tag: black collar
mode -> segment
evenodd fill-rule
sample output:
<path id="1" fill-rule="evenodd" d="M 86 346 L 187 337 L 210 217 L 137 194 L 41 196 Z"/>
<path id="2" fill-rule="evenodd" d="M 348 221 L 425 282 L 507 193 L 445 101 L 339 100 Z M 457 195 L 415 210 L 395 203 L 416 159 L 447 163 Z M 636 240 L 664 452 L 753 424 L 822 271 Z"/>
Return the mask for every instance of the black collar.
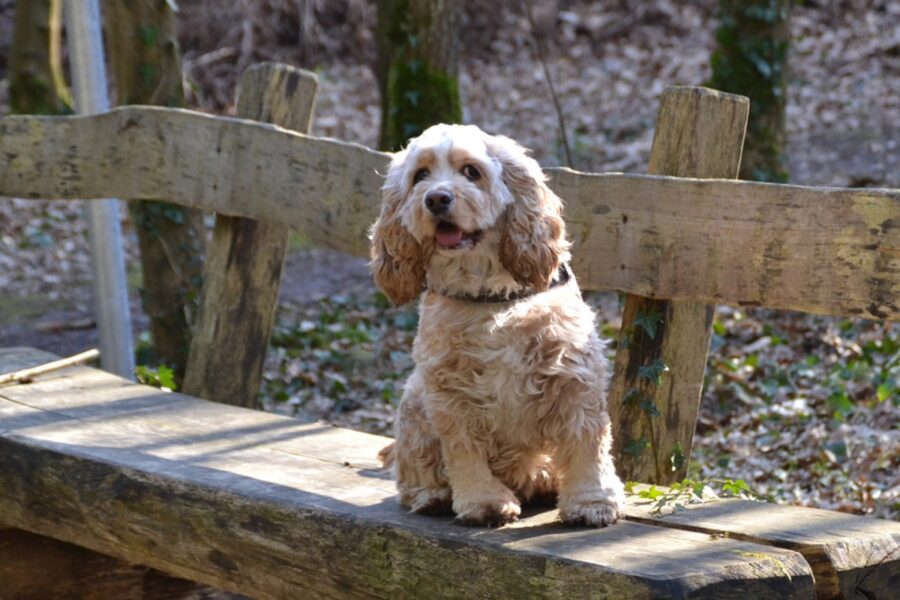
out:
<path id="1" fill-rule="evenodd" d="M 522 288 L 522 289 L 506 293 L 492 292 L 483 292 L 479 294 L 469 294 L 465 293 L 455 294 L 448 294 L 430 290 L 434 293 L 456 300 L 477 303 L 502 303 L 515 301 L 535 295 L 540 292 L 532 288 Z M 571 277 L 569 270 L 566 264 L 561 264 L 557 274 L 548 286 L 548 290 L 568 283 Z"/>

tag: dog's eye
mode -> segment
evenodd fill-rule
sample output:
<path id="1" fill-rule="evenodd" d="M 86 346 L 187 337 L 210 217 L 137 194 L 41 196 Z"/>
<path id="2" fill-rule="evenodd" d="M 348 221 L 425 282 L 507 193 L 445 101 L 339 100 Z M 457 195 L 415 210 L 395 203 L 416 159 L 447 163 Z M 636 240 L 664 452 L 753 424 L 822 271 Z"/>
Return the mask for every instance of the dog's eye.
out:
<path id="1" fill-rule="evenodd" d="M 421 168 L 415 172 L 413 179 L 413 185 L 414 185 L 425 179 L 429 175 L 429 171 L 425 168 Z"/>
<path id="2" fill-rule="evenodd" d="M 481 175 L 480 171 L 474 165 L 468 164 L 463 167 L 461 171 L 464 176 L 471 181 L 475 181 L 480 179 Z"/>

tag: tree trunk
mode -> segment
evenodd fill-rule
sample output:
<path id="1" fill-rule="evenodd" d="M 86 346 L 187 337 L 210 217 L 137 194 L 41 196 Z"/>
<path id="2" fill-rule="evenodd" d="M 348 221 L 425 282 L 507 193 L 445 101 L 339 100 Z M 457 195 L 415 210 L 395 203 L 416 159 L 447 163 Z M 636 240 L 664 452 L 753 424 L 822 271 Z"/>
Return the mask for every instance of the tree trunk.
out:
<path id="1" fill-rule="evenodd" d="M 444 0 L 381 0 L 379 7 L 379 19 L 377 36 L 381 57 L 376 66 L 376 73 L 382 93 L 382 120 L 380 144 L 381 149 L 397 150 L 410 138 L 415 136 L 434 123 L 462 121 L 462 114 L 457 75 L 457 44 L 461 3 Z"/>
<path id="2" fill-rule="evenodd" d="M 13 42 L 9 59 L 10 107 L 11 113 L 26 114 L 63 114 L 71 111 L 71 99 L 62 75 L 60 46 L 61 42 L 61 0 L 17 0 L 15 6 Z"/>
<path id="3" fill-rule="evenodd" d="M 793 0 L 719 0 L 720 25 L 716 33 L 717 47 L 712 56 L 712 78 L 709 85 L 717 89 L 746 96 L 752 101 L 740 175 L 740 179 L 777 182 L 785 182 L 788 178 L 783 152 L 785 143 L 785 102 L 786 98 L 785 69 L 790 42 L 789 16 Z"/>
<path id="4" fill-rule="evenodd" d="M 142 303 L 148 315 L 156 360 L 172 367 L 179 382 L 184 375 L 191 335 L 191 330 L 202 284 L 205 232 L 202 213 L 197 210 L 158 201 L 133 200 L 129 204 L 139 243 L 143 276 Z M 108 0 L 104 3 L 110 57 L 114 73 L 119 104 L 151 104 L 165 106 L 182 106 L 184 101 L 180 57 L 176 36 L 174 14 L 167 0 Z"/>

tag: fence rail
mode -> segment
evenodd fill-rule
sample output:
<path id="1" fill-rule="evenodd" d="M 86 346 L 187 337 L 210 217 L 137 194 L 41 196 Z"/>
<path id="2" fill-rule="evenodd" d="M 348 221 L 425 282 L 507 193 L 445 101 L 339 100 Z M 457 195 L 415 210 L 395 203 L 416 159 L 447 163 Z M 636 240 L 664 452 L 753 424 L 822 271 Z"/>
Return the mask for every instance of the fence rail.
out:
<path id="1" fill-rule="evenodd" d="M 900 321 L 900 190 L 820 188 L 726 180 L 695 179 L 613 173 L 587 174 L 564 169 L 548 169 L 552 187 L 566 202 L 566 217 L 575 247 L 574 267 L 583 288 L 616 290 L 642 296 L 772 308 Z M 287 224 L 316 244 L 360 257 L 368 254 L 367 228 L 377 215 L 380 186 L 390 155 L 355 144 L 304 135 L 258 122 L 157 107 L 126 107 L 87 117 L 7 117 L 0 120 L 0 195 L 52 199 L 85 199 L 111 197 L 160 199 L 225 214 Z"/>

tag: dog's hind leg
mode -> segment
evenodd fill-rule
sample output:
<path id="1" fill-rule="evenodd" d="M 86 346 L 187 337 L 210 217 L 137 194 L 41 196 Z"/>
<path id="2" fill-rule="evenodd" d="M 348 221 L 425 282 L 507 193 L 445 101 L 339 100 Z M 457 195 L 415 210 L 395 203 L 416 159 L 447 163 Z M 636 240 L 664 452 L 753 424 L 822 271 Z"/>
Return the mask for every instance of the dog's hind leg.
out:
<path id="1" fill-rule="evenodd" d="M 414 513 L 434 515 L 451 515 L 451 491 L 443 462 L 440 441 L 426 417 L 421 397 L 423 391 L 415 372 L 406 385 L 395 426 L 396 440 L 392 450 L 387 454 L 393 457 L 400 503 Z"/>

